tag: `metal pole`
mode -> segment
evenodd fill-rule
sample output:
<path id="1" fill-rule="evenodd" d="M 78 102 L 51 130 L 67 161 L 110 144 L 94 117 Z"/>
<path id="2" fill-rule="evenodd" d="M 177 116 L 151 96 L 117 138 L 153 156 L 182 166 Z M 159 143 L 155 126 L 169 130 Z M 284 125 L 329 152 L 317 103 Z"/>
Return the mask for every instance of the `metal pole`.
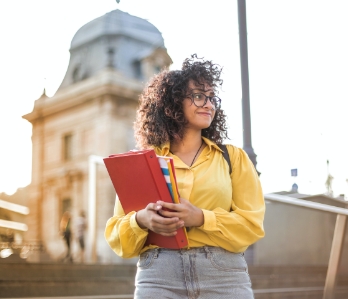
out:
<path id="1" fill-rule="evenodd" d="M 347 216 L 338 214 L 337 217 L 334 234 L 331 250 L 328 268 L 325 285 L 323 299 L 335 299 L 335 292 L 336 280 L 343 246 L 345 233 L 346 224 L 347 220 Z"/>
<path id="2" fill-rule="evenodd" d="M 256 168 L 257 163 L 256 158 L 257 156 L 254 151 L 252 146 L 251 137 L 251 130 L 250 109 L 249 86 L 248 60 L 247 34 L 246 17 L 246 5 L 245 0 L 238 0 L 238 10 L 239 32 L 240 51 L 241 73 L 242 95 L 242 104 L 243 126 L 243 148 Z M 257 171 L 259 175 L 261 173 Z"/>

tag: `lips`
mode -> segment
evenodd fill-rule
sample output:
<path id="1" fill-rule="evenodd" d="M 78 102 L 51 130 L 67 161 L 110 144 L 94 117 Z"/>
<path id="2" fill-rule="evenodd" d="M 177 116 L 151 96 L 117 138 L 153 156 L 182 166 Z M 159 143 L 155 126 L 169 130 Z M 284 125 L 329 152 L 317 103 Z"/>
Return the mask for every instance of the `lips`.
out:
<path id="1" fill-rule="evenodd" d="M 213 116 L 209 113 L 198 113 L 199 115 L 210 116 L 210 117 Z"/>

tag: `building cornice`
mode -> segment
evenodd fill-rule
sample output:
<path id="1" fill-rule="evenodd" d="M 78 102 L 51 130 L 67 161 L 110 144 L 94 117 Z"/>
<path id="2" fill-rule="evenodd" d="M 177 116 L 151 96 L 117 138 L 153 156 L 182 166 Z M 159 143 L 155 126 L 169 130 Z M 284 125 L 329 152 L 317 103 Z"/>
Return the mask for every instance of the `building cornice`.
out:
<path id="1" fill-rule="evenodd" d="M 58 91 L 53 97 L 41 97 L 35 101 L 33 111 L 23 116 L 22 117 L 32 123 L 36 121 L 37 119 L 51 115 L 82 104 L 92 99 L 94 99 L 107 94 L 116 95 L 119 97 L 131 100 L 137 100 L 144 86 L 142 82 L 129 78 L 127 78 L 122 74 L 113 69 L 106 68 L 93 77 L 82 81 Z"/>

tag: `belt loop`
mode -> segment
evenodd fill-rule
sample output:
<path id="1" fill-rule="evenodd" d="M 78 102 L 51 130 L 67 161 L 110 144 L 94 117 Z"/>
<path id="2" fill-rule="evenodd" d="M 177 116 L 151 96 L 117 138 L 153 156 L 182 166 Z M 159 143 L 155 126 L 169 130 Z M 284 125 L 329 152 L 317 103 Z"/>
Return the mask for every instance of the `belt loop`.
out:
<path id="1" fill-rule="evenodd" d="M 204 246 L 204 248 L 207 258 L 210 258 L 211 254 L 211 252 L 208 247 Z"/>
<path id="2" fill-rule="evenodd" d="M 155 260 L 158 256 L 159 252 L 158 248 L 156 248 L 155 247 L 154 252 L 155 250 L 154 255 Z"/>

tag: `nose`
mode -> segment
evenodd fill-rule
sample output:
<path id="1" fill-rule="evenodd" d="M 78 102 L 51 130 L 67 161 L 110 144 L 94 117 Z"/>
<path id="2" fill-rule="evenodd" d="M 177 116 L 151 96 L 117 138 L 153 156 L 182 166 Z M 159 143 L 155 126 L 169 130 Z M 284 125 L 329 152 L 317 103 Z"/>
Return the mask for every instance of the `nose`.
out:
<path id="1" fill-rule="evenodd" d="M 211 98 L 207 97 L 206 100 L 207 100 L 204 106 L 203 107 L 203 108 L 207 108 L 213 110 L 215 110 L 215 107 L 211 101 Z"/>

